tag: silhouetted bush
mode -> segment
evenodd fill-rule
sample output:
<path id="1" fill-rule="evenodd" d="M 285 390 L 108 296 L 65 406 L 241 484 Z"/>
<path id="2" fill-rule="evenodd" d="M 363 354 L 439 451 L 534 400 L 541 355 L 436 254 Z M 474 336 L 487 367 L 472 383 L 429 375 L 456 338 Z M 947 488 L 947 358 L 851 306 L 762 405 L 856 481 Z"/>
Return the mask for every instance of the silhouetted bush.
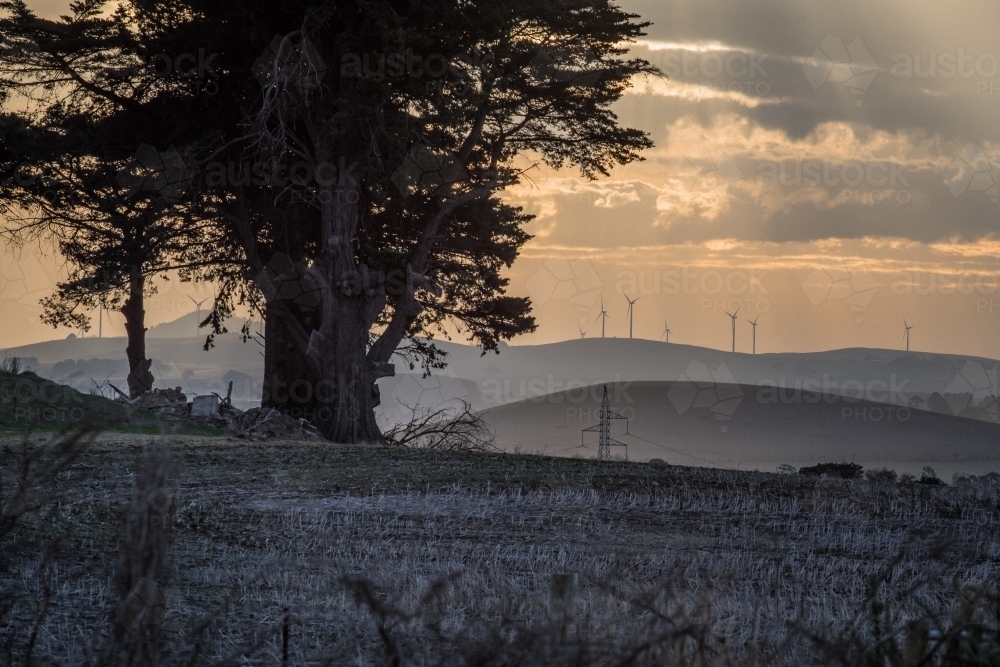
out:
<path id="1" fill-rule="evenodd" d="M 945 483 L 938 478 L 935 471 L 929 466 L 925 466 L 922 470 L 921 476 L 918 483 L 930 485 L 941 485 Z"/>
<path id="2" fill-rule="evenodd" d="M 885 484 L 894 484 L 897 480 L 897 474 L 894 470 L 884 468 L 878 469 L 866 470 L 863 475 L 865 479 L 871 482 Z"/>
<path id="3" fill-rule="evenodd" d="M 821 463 L 814 466 L 804 467 L 799 469 L 799 474 L 804 474 L 818 476 L 838 476 L 845 479 L 854 479 L 860 476 L 864 466 L 854 463 Z"/>
<path id="4" fill-rule="evenodd" d="M 1000 486 L 1000 473 L 993 471 L 979 476 L 971 474 L 960 475 L 956 473 L 953 477 L 953 484 L 956 486 L 970 486 L 984 488 L 992 488 Z"/>

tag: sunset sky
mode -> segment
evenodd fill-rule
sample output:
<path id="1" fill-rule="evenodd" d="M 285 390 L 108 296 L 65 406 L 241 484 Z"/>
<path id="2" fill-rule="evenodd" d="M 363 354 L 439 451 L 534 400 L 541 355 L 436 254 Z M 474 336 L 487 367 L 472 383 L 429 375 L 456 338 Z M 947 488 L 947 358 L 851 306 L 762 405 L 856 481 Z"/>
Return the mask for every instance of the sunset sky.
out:
<path id="1" fill-rule="evenodd" d="M 540 329 L 514 343 L 540 343 L 601 334 L 600 305 L 603 295 L 609 336 L 628 336 L 624 293 L 636 298 L 635 337 L 656 339 L 668 323 L 672 342 L 730 348 L 730 312 L 739 307 L 737 351 L 751 351 L 751 327 L 744 317 L 758 318 L 757 352 L 804 351 L 856 346 L 902 348 L 904 316 L 912 326 L 912 350 L 1000 357 L 1000 262 L 998 172 L 1000 165 L 1000 5 L 994 1 L 862 1 L 628 0 L 623 6 L 653 23 L 633 53 L 660 66 L 669 78 L 640 80 L 616 108 L 623 123 L 649 131 L 656 145 L 641 162 L 614 170 L 611 177 L 589 182 L 574 172 L 537 169 L 508 198 L 538 216 L 528 229 L 535 235 L 510 273 L 513 294 L 532 296 Z M 3 251 L 0 284 L 1 348 L 67 335 L 39 324 L 37 302 L 58 280 L 57 262 L 30 249 Z M 205 297 L 205 286 L 165 285 L 146 307 L 150 324 L 174 319 Z M 31 2 L 41 13 L 55 14 L 65 3 Z M 109 329 L 123 335 L 120 316 Z"/>

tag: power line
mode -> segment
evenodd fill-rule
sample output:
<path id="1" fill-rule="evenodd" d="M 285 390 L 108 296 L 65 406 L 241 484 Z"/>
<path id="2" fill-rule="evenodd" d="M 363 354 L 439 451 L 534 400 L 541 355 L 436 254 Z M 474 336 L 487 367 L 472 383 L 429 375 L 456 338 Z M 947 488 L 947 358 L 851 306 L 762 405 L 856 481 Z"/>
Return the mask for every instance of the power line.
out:
<path id="1" fill-rule="evenodd" d="M 663 444 L 654 442 L 630 433 L 628 435 L 632 437 L 674 453 L 691 458 L 698 461 L 714 466 L 718 465 L 718 464 L 678 450 L 673 449 Z"/>

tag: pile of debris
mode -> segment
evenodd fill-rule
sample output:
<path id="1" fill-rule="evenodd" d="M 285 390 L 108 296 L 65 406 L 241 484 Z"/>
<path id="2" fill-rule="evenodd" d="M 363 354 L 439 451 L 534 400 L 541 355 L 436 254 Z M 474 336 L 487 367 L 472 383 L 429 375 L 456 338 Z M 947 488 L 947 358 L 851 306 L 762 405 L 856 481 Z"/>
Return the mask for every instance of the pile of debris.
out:
<path id="1" fill-rule="evenodd" d="M 309 421 L 303 418 L 295 418 L 282 413 L 275 408 L 253 408 L 240 414 L 236 422 L 234 430 L 239 434 L 251 437 L 308 440 L 322 440 L 323 436 Z"/>
<path id="2" fill-rule="evenodd" d="M 230 381 L 229 392 L 224 399 L 216 393 L 194 397 L 190 404 L 180 387 L 150 390 L 133 399 L 116 388 L 119 394 L 118 402 L 146 409 L 171 421 L 185 419 L 232 431 L 241 437 L 293 439 L 306 440 L 323 439 L 319 431 L 306 419 L 290 417 L 273 408 L 253 408 L 245 412 L 233 406 L 231 401 L 232 385 Z"/>
<path id="3" fill-rule="evenodd" d="M 130 399 L 123 393 L 119 391 L 119 402 L 143 408 L 172 420 L 187 418 L 190 414 L 190 405 L 180 387 L 175 388 L 157 389 L 147 391 L 135 398 Z"/>

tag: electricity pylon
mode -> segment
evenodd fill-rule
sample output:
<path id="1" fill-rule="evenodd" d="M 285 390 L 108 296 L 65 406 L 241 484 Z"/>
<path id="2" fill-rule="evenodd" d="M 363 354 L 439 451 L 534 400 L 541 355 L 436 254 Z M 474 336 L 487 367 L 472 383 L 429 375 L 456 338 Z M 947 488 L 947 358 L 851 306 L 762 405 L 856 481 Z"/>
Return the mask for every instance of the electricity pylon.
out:
<path id="1" fill-rule="evenodd" d="M 626 434 L 628 430 L 627 418 L 611 411 L 606 384 L 604 385 L 599 424 L 583 429 L 581 435 L 581 445 L 584 445 L 584 432 L 599 432 L 598 455 L 598 461 L 611 461 L 611 455 L 610 450 L 611 446 L 620 446 L 626 448 L 625 455 L 627 461 L 627 445 L 610 437 L 610 420 L 615 419 L 626 419 Z"/>

